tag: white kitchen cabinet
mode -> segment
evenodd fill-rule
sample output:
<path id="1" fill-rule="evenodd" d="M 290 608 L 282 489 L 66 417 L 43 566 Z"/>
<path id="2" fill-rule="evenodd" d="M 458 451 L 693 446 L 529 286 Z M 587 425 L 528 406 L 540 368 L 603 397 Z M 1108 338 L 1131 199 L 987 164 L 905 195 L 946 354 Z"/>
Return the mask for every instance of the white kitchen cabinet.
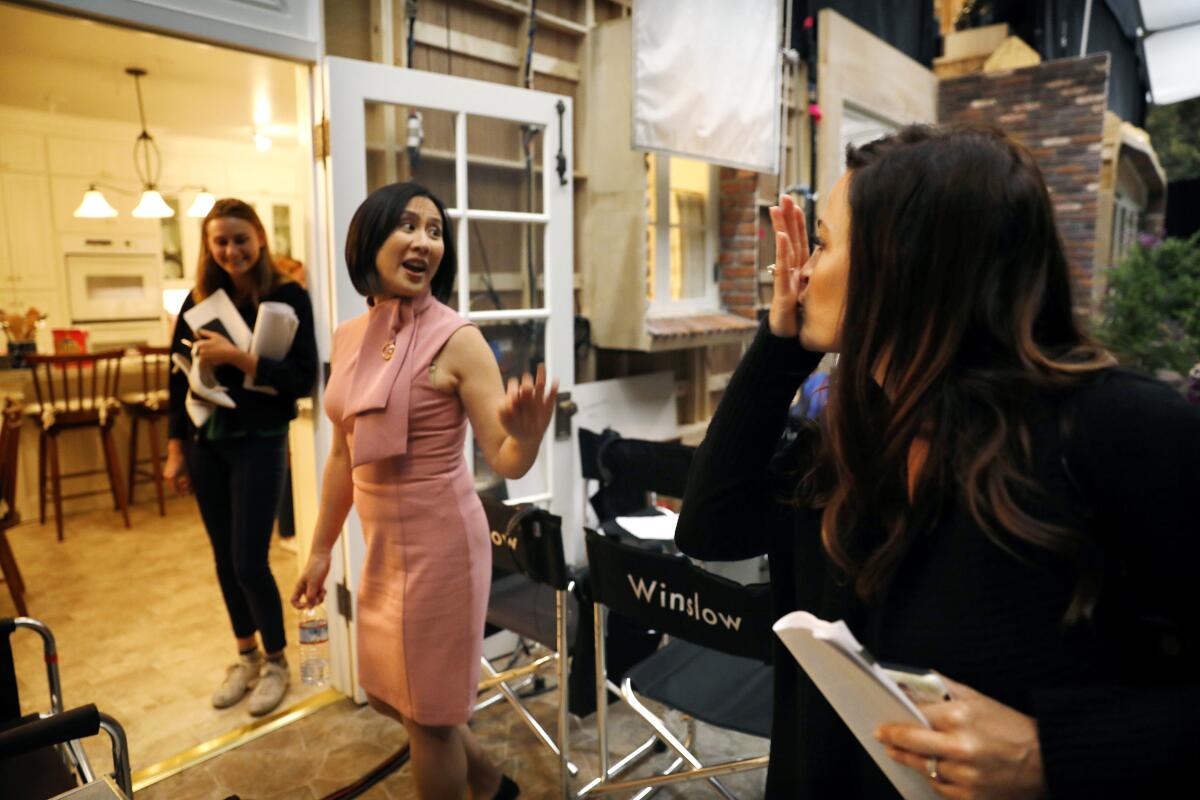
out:
<path id="1" fill-rule="evenodd" d="M 44 141 L 44 137 L 39 134 L 9 129 L 0 129 L 0 172 L 21 172 L 42 173 L 46 172 L 47 164 Z"/>
<path id="2" fill-rule="evenodd" d="M 3 218 L 7 233 L 8 271 L 0 276 L 0 280 L 6 281 L 15 289 L 54 289 L 58 284 L 57 276 L 59 269 L 56 257 L 48 182 L 45 174 L 7 173 L 0 173 L 0 193 L 3 197 Z"/>

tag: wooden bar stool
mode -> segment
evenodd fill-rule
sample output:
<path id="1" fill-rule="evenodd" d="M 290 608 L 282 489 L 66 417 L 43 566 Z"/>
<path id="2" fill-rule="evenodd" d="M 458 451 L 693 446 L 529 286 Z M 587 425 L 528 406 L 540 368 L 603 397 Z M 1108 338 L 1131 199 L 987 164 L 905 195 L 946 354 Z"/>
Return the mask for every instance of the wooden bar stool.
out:
<path id="1" fill-rule="evenodd" d="M 20 523 L 21 519 L 15 505 L 16 483 L 18 464 L 20 429 L 23 417 L 23 407 L 10 399 L 5 399 L 0 430 L 0 515 L 0 566 L 11 597 L 20 616 L 29 616 L 24 598 L 25 588 L 21 574 L 7 538 L 7 530 Z"/>
<path id="2" fill-rule="evenodd" d="M 169 412 L 169 403 L 167 383 L 170 370 L 170 347 L 139 346 L 137 349 L 141 359 L 142 392 L 121 395 L 122 408 L 130 415 L 130 432 L 128 462 L 128 500 L 131 505 L 135 502 L 135 487 L 137 483 L 154 482 L 160 515 L 165 517 L 164 484 L 161 466 L 162 455 L 156 422 L 165 419 Z M 149 435 L 149 458 L 137 458 L 138 429 L 143 420 Z M 146 464 L 150 465 L 149 471 L 138 466 Z"/>
<path id="3" fill-rule="evenodd" d="M 121 407 L 116 397 L 123 349 L 85 354 L 28 356 L 27 361 L 32 373 L 37 404 L 29 412 L 39 423 L 39 520 L 45 525 L 47 464 L 49 469 L 58 540 L 63 541 L 62 501 L 102 493 L 102 489 L 63 496 L 61 486 L 62 479 L 81 477 L 106 472 L 115 508 L 120 511 L 126 528 L 130 528 L 125 489 L 112 436 L 112 428 Z M 59 435 L 65 430 L 96 428 L 100 436 L 106 468 L 61 474 L 58 445 Z"/>

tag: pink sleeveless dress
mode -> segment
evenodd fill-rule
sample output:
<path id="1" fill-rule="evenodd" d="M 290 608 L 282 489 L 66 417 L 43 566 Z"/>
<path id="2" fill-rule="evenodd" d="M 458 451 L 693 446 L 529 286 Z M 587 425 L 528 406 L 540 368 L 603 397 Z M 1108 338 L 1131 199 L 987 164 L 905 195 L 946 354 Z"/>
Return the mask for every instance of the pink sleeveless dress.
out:
<path id="1" fill-rule="evenodd" d="M 393 299 L 338 327 L 334 337 L 331 373 L 325 395 L 325 412 L 346 438 L 352 454 L 353 500 L 365 535 L 366 553 L 356 608 L 358 672 L 362 688 L 422 725 L 457 725 L 468 721 L 475 701 L 491 575 L 491 549 L 488 525 L 462 452 L 468 422 L 459 397 L 436 390 L 429 382 L 429 366 L 453 333 L 467 324 L 456 312 L 425 294 L 400 313 Z M 379 394 L 375 407 L 354 413 L 372 401 L 362 399 L 373 391 Z"/>

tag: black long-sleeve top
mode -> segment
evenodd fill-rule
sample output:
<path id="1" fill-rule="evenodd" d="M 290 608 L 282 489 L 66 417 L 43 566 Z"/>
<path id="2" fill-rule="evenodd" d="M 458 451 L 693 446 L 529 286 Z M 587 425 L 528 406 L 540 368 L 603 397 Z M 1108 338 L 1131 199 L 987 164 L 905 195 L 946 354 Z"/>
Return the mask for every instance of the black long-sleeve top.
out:
<path id="1" fill-rule="evenodd" d="M 244 373 L 232 365 L 222 365 L 214 370 L 215 377 L 226 389 L 236 404 L 236 409 L 222 409 L 231 430 L 251 433 L 280 426 L 296 417 L 296 400 L 310 394 L 315 380 L 318 361 L 311 302 L 308 293 L 300 284 L 288 281 L 259 300 L 288 303 L 296 312 L 299 323 L 289 353 L 280 361 L 259 356 L 254 378 L 257 385 L 274 387 L 277 396 L 243 389 Z M 170 414 L 169 419 L 169 438 L 185 439 L 193 429 L 184 407 L 189 383 L 185 375 L 175 370 L 169 381 Z M 191 357 L 190 349 L 182 343 L 183 338 L 195 341 L 196 336 L 183 318 L 183 313 L 196 304 L 190 292 L 181 308 L 172 337 L 171 350 Z M 249 327 L 253 328 L 257 314 L 257 306 L 245 302 L 237 308 Z"/>
<path id="2" fill-rule="evenodd" d="M 844 619 L 864 645 L 882 660 L 938 671 L 1035 718 L 1051 798 L 1169 797 L 1194 782 L 1193 761 L 1200 746 L 1200 594 L 1194 586 L 1200 554 L 1195 502 L 1200 495 L 1200 412 L 1163 384 L 1122 370 L 1108 370 L 1065 397 L 1044 398 L 1042 413 L 1033 414 L 1033 476 L 1052 499 L 1045 512 L 1101 539 L 1108 566 L 1092 623 L 1062 624 L 1077 574 L 1071 566 L 1045 553 L 1022 551 L 1032 562 L 1017 559 L 987 538 L 960 501 L 952 500 L 933 524 L 914 538 L 885 590 L 868 604 L 860 601 L 821 548 L 819 510 L 801 509 L 782 500 L 793 490 L 800 445 L 779 447 L 790 400 L 820 359 L 793 341 L 772 336 L 764 326 L 735 372 L 693 463 L 675 540 L 682 552 L 706 560 L 736 560 L 768 553 L 776 615 L 802 608 L 824 619 Z M 771 798 L 897 798 L 894 789 L 779 641 L 775 642 L 775 714 L 766 794 Z M 1059 404 L 1070 402 L 1072 425 L 1062 426 Z"/>

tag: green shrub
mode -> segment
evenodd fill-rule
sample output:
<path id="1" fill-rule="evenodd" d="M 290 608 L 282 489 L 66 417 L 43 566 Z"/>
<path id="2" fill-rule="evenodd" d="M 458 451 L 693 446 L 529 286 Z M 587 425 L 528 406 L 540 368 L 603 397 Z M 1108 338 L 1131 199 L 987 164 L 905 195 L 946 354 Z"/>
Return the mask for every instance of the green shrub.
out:
<path id="1" fill-rule="evenodd" d="M 1147 246 L 1136 244 L 1109 275 L 1107 291 L 1102 306 L 1102 319 L 1096 330 L 1097 335 L 1127 365 L 1151 372 L 1157 369 L 1170 369 L 1185 375 L 1200 359 L 1200 232 L 1189 239 L 1170 239 Z"/>

